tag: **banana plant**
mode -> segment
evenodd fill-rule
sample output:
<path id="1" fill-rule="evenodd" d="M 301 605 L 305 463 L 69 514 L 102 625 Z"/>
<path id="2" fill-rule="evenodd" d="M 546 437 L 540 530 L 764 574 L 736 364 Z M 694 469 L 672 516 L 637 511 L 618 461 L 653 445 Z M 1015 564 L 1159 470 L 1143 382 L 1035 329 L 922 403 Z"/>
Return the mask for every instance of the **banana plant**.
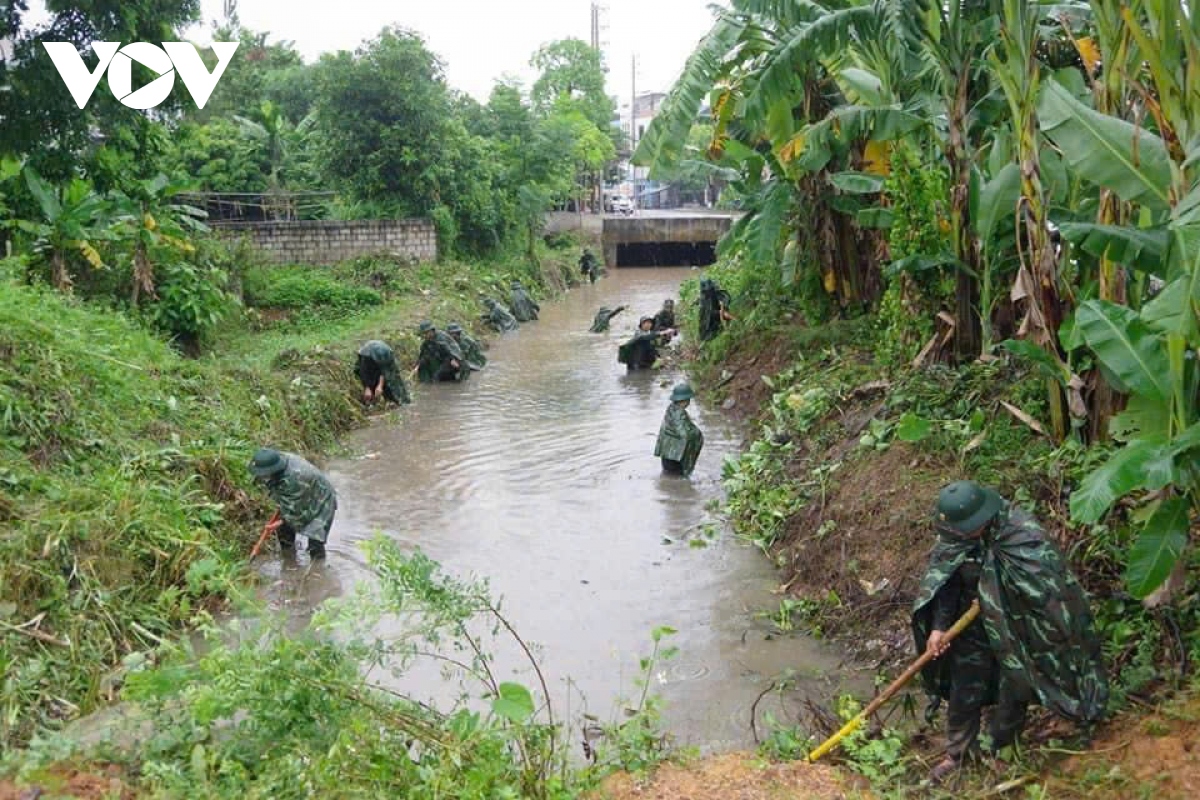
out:
<path id="1" fill-rule="evenodd" d="M 28 189 L 37 202 L 42 218 L 35 220 L 17 220 L 9 224 L 34 237 L 31 250 L 50 265 L 53 285 L 62 291 L 69 292 L 74 284 L 69 270 L 72 255 L 80 256 L 95 269 L 105 268 L 104 261 L 94 242 L 112 238 L 108 228 L 110 207 L 105 198 L 95 192 L 89 183 L 77 178 L 58 188 L 51 187 L 30 167 L 25 167 L 24 176 Z"/>
<path id="2" fill-rule="evenodd" d="M 992 73 L 1007 98 L 1021 180 L 1021 193 L 1017 208 L 1017 238 L 1022 258 L 1016 285 L 1017 295 L 1026 299 L 1026 314 L 1020 332 L 1042 347 L 1052 359 L 1062 362 L 1057 335 L 1063 319 L 1064 305 L 1061 298 L 1056 251 L 1049 238 L 1047 194 L 1043 186 L 1040 156 L 1041 152 L 1036 103 L 1043 71 L 1035 53 L 1039 37 L 1040 12 L 1025 0 L 1003 0 L 999 45 L 988 52 Z M 1065 397 L 1058 381 L 1048 379 L 1047 386 L 1051 420 L 1055 438 L 1061 441 L 1067 433 L 1068 416 Z"/>
<path id="3" fill-rule="evenodd" d="M 132 281 L 131 304 L 136 308 L 142 295 L 155 296 L 154 264 L 152 260 L 159 251 L 169 250 L 179 253 L 192 253 L 195 249 L 188 237 L 209 230 L 202 221 L 208 214 L 203 210 L 175 200 L 178 195 L 189 188 L 185 182 L 172 182 L 166 175 L 160 174 L 154 178 L 136 182 L 128 193 L 116 193 L 114 200 L 116 230 L 131 242 Z"/>
<path id="4" fill-rule="evenodd" d="M 1181 560 L 1190 538 L 1190 517 L 1200 509 L 1200 415 L 1197 402 L 1200 375 L 1196 357 L 1200 346 L 1200 185 L 1194 165 L 1200 162 L 1200 111 L 1193 99 L 1200 95 L 1200 10 L 1189 2 L 1189 13 L 1168 0 L 1146 0 L 1140 12 L 1129 6 L 1120 9 L 1121 17 L 1147 63 L 1151 86 L 1136 86 L 1154 123 L 1154 132 L 1082 105 L 1059 85 L 1046 84 L 1038 108 L 1047 133 L 1080 176 L 1136 206 L 1166 233 L 1165 248 L 1145 245 L 1145 231 L 1115 225 L 1099 226 L 1089 234 L 1126 245 L 1148 260 L 1161 253 L 1159 271 L 1168 281 L 1160 293 L 1137 310 L 1101 299 L 1086 302 L 1077 310 L 1074 334 L 1093 352 L 1109 383 L 1130 397 L 1126 409 L 1112 418 L 1109 432 L 1122 446 L 1100 467 L 1084 479 L 1071 501 L 1072 518 L 1089 525 L 1097 522 L 1121 499 L 1130 495 L 1150 497 L 1144 520 L 1129 556 L 1126 578 L 1132 594 L 1144 598 L 1161 586 Z"/>

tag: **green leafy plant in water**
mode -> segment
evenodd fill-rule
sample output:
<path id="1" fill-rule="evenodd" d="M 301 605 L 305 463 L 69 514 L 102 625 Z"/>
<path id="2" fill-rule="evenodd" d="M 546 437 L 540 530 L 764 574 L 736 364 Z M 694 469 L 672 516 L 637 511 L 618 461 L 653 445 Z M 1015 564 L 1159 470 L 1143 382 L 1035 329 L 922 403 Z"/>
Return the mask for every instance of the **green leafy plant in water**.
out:
<path id="1" fill-rule="evenodd" d="M 588 776 L 570 772 L 540 670 L 529 646 L 517 635 L 482 582 L 455 579 L 422 554 L 402 555 L 392 541 L 378 539 L 369 545 L 369 560 L 380 576 L 379 591 L 332 602 L 318 612 L 308 631 L 288 631 L 285 620 L 267 620 L 237 638 L 210 624 L 206 651 L 198 654 L 189 643 L 159 649 L 156 666 L 134 665 L 126 679 L 124 697 L 133 708 L 132 726 L 148 722 L 153 734 L 107 753 L 110 758 L 139 764 L 140 790 L 159 797 L 254 798 L 441 796 L 479 800 L 510 797 L 561 800 L 579 793 Z M 442 709 L 379 687 L 373 674 L 385 669 L 401 675 L 418 660 L 429 658 L 457 668 L 461 680 L 484 689 L 484 706 L 472 699 L 473 691 Z M 541 698 L 519 683 L 497 680 L 493 657 L 485 649 L 481 622 L 495 634 L 502 631 L 526 654 L 538 679 Z M 44 745 L 27 755 L 27 770 L 64 755 L 63 748 Z M 188 575 L 200 584 L 218 574 L 215 565 L 199 561 Z M 386 637 L 375 632 L 383 615 L 403 622 L 400 635 Z M 653 700 L 644 694 L 639 711 L 653 714 Z"/>
<path id="2" fill-rule="evenodd" d="M 636 705 L 626 709 L 626 720 L 605 727 L 601 743 L 596 749 L 596 762 L 601 771 L 620 770 L 637 773 L 652 769 L 672 755 L 669 738 L 661 729 L 662 699 L 650 692 L 650 686 L 661 663 L 678 656 L 678 647 L 663 645 L 663 639 L 678 632 L 669 626 L 658 626 L 651 631 L 653 646 L 650 654 L 639 661 L 639 677 L 636 682 L 642 691 Z"/>

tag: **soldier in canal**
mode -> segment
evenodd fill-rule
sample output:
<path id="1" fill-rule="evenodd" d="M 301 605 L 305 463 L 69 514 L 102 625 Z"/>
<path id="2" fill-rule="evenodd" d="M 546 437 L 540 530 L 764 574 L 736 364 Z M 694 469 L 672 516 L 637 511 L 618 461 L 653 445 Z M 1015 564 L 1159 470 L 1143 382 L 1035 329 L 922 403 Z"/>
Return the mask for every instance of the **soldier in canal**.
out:
<path id="1" fill-rule="evenodd" d="M 422 321 L 418 329 L 423 341 L 420 349 L 416 371 L 421 382 L 430 383 L 441 381 L 465 381 L 470 375 L 471 370 L 458 344 L 445 332 L 437 330 L 430 321 Z"/>
<path id="2" fill-rule="evenodd" d="M 507 308 L 491 297 L 483 299 L 484 304 L 488 310 L 482 317 L 483 321 L 497 331 L 501 333 L 516 330 L 519 326 L 517 320 Z"/>
<path id="3" fill-rule="evenodd" d="M 590 249 L 585 249 L 579 261 L 581 272 L 584 277 L 589 279 L 590 283 L 594 284 L 599 276 L 599 264 L 595 256 Z"/>
<path id="4" fill-rule="evenodd" d="M 639 322 L 639 328 L 633 337 L 618 348 L 618 362 L 626 365 L 628 371 L 652 368 L 659 357 L 658 347 L 669 343 L 675 332 L 674 330 L 654 331 L 654 317 L 645 316 Z"/>
<path id="5" fill-rule="evenodd" d="M 955 482 L 940 490 L 934 523 L 938 538 L 914 605 L 912 624 L 917 650 L 932 652 L 937 658 L 922 673 L 929 695 L 947 700 L 947 756 L 932 769 L 930 780 L 940 783 L 975 752 L 982 706 L 995 704 L 990 730 L 993 754 L 1014 743 L 1023 728 L 1029 702 L 1038 701 L 1057 714 L 1085 726 L 1103 717 L 1110 691 L 1087 597 L 1067 566 L 1062 555 L 1031 514 L 1006 502 L 997 492 L 970 481 Z M 947 645 L 945 633 L 976 599 L 980 605 L 980 616 Z"/>
<path id="6" fill-rule="evenodd" d="M 608 331 L 611 322 L 614 317 L 622 311 L 627 309 L 627 305 L 622 305 L 614 309 L 610 309 L 606 306 L 602 306 L 597 312 L 589 332 L 596 333 L 600 333 Z"/>
<path id="7" fill-rule="evenodd" d="M 528 294 L 519 281 L 514 280 L 511 284 L 511 296 L 510 300 L 512 315 L 520 322 L 528 322 L 537 320 L 541 308 Z"/>
<path id="8" fill-rule="evenodd" d="M 725 322 L 735 319 L 729 313 L 730 296 L 728 292 L 720 288 L 718 284 L 710 279 L 705 278 L 700 281 L 700 299 L 699 331 L 701 341 L 706 341 L 712 339 L 719 333 Z"/>
<path id="9" fill-rule="evenodd" d="M 676 324 L 674 303 L 674 299 L 665 299 L 663 306 L 654 318 L 654 330 L 659 331 L 677 328 Z"/>
<path id="10" fill-rule="evenodd" d="M 487 362 L 486 356 L 483 352 L 481 344 L 475 339 L 466 333 L 458 323 L 454 322 L 447 326 L 446 331 L 459 346 L 471 369 L 478 371 L 483 369 Z"/>
<path id="11" fill-rule="evenodd" d="M 688 476 L 692 473 L 704 442 L 703 434 L 691 419 L 687 412 L 687 408 L 695 394 L 688 383 L 680 383 L 675 386 L 670 397 L 670 404 L 663 419 L 655 446 L 654 455 L 660 457 L 663 471 L 669 474 Z"/>
<path id="12" fill-rule="evenodd" d="M 312 558 L 323 558 L 328 537 L 338 505 L 336 492 L 327 477 L 301 456 L 268 448 L 261 448 L 255 452 L 249 467 L 252 475 L 265 489 L 278 508 L 273 524 L 282 549 L 294 548 L 297 534 L 307 539 L 307 550 Z"/>
<path id="13" fill-rule="evenodd" d="M 358 351 L 355 372 L 363 388 L 363 403 L 369 406 L 381 398 L 402 405 L 411 403 L 411 397 L 404 381 L 398 374 L 393 350 L 384 341 L 372 340 L 364 344 Z"/>

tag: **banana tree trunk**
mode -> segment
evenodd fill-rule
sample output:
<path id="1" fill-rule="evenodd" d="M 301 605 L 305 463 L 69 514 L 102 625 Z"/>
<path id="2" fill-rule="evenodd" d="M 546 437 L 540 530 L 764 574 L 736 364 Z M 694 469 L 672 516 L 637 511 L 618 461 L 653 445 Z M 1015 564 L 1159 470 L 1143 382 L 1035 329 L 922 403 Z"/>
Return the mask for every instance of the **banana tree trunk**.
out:
<path id="1" fill-rule="evenodd" d="M 1092 440 L 1105 441 L 1109 438 L 1108 429 L 1111 418 L 1121 411 L 1125 404 L 1125 396 L 1113 388 L 1098 370 L 1096 376 L 1096 389 L 1092 399 L 1089 434 Z M 1105 256 L 1101 258 L 1099 266 L 1099 295 L 1101 299 L 1122 305 L 1127 305 L 1127 277 L 1124 267 Z M 1124 209 L 1119 198 L 1108 189 L 1101 192 L 1101 201 L 1097 221 L 1104 225 L 1123 225 Z"/>
<path id="2" fill-rule="evenodd" d="M 60 249 L 55 249 L 51 255 L 52 282 L 57 289 L 65 293 L 71 292 L 73 283 L 68 270 L 65 254 Z"/>
<path id="3" fill-rule="evenodd" d="M 153 296 L 155 292 L 153 277 L 153 266 L 149 259 L 146 247 L 144 243 L 139 242 L 135 249 L 133 261 L 133 283 L 131 295 L 131 304 L 136 308 L 139 303 L 140 296 L 142 292 L 149 296 Z"/>
<path id="4" fill-rule="evenodd" d="M 967 135 L 967 123 L 969 72 L 964 68 L 959 74 L 953 99 L 949 109 L 949 142 L 948 159 L 950 163 L 952 180 L 951 199 L 951 226 L 956 258 L 967 268 L 958 270 L 955 292 L 955 355 L 960 359 L 972 359 L 980 353 L 980 318 L 977 310 L 979 300 L 976 276 L 980 273 L 980 247 L 970 216 L 969 193 L 972 160 Z"/>

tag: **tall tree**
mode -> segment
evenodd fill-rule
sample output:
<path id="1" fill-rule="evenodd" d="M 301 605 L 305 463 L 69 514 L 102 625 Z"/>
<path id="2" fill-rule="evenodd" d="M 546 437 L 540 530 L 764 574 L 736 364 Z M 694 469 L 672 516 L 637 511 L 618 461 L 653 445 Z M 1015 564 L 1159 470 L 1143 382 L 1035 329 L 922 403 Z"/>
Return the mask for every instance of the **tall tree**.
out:
<path id="1" fill-rule="evenodd" d="M 97 154 L 95 139 L 101 135 L 118 147 L 124 133 L 133 130 L 135 142 L 150 113 L 124 107 L 101 84 L 84 110 L 78 108 L 42 46 L 42 42 L 70 42 L 79 50 L 91 70 L 97 62 L 90 46 L 93 41 L 156 42 L 178 40 L 178 30 L 197 19 L 200 0 L 97 0 L 85 3 L 48 2 L 49 20 L 36 28 L 27 25 L 27 2 L 8 3 L 0 16 L 0 30 L 15 42 L 13 63 L 0 67 L 7 91 L 0 91 L 0 142 L 23 151 L 39 174 L 51 181 L 64 180 L 94 165 Z M 192 101 L 179 87 L 154 114 L 167 113 Z M 149 178 L 157 169 L 150 152 L 135 166 Z M 138 68 L 134 77 L 145 77 Z"/>
<path id="2" fill-rule="evenodd" d="M 564 99 L 576 104 L 581 112 L 601 131 L 608 132 L 615 114 L 615 105 L 605 91 L 605 73 L 599 52 L 580 39 L 564 39 L 545 45 L 534 54 L 530 64 L 541 72 L 532 89 L 531 101 L 538 114 L 547 115 Z"/>
<path id="3" fill-rule="evenodd" d="M 401 214 L 426 214 L 440 202 L 439 170 L 444 161 L 450 104 L 441 61 L 427 47 L 419 34 L 389 27 L 354 53 L 344 51 L 323 57 L 318 68 L 317 124 L 321 133 L 322 159 L 327 176 L 354 197 L 388 205 Z"/>

